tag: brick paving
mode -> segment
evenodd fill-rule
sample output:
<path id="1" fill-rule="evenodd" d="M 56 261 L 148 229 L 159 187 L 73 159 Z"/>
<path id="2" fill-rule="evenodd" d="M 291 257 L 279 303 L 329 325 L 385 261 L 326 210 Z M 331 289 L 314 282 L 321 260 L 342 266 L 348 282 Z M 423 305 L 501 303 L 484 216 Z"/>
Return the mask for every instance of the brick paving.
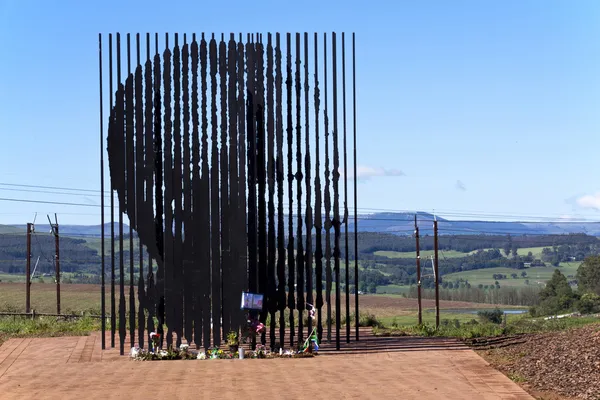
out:
<path id="1" fill-rule="evenodd" d="M 157 362 L 135 362 L 119 355 L 118 349 L 100 350 L 100 333 L 84 337 L 70 337 L 8 340 L 0 348 L 0 399 L 7 399 L 198 399 L 435 399 L 534 399 L 522 389 L 465 346 L 453 339 L 408 337 L 378 338 L 370 336 L 366 329 L 360 342 L 342 343 L 343 351 L 337 352 L 324 343 L 319 356 L 311 359 L 171 361 Z"/>

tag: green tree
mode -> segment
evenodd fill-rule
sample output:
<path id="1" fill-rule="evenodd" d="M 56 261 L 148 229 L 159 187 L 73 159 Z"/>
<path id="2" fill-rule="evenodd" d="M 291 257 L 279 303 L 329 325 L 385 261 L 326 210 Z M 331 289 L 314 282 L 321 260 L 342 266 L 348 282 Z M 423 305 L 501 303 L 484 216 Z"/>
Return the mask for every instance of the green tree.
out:
<path id="1" fill-rule="evenodd" d="M 369 285 L 369 293 L 375 294 L 376 292 L 377 294 L 377 286 L 376 284 L 373 284 Z"/>
<path id="2" fill-rule="evenodd" d="M 513 279 L 517 279 L 518 275 L 516 273 L 512 273 L 511 276 Z"/>
<path id="3" fill-rule="evenodd" d="M 588 314 L 595 313 L 600 311 L 600 296 L 593 293 L 586 293 L 581 296 L 579 303 L 578 301 L 577 307 L 578 311 L 584 314 Z"/>
<path id="4" fill-rule="evenodd" d="M 508 258 L 509 254 L 510 255 L 511 250 L 513 246 L 512 241 L 512 239 L 510 235 L 507 235 L 507 243 L 506 241 L 503 247 L 504 252 Z"/>
<path id="5" fill-rule="evenodd" d="M 527 272 L 523 271 L 521 274 L 521 275 L 523 278 L 527 277 Z"/>
<path id="6" fill-rule="evenodd" d="M 552 278 L 547 282 L 545 288 L 540 291 L 539 295 L 541 302 L 540 307 L 545 313 L 550 314 L 570 309 L 572 307 L 575 297 L 573 292 L 565 276 L 557 269 L 556 269 L 553 274 Z"/>
<path id="7" fill-rule="evenodd" d="M 578 286 L 582 292 L 586 292 L 595 293 L 596 295 L 600 295 L 600 256 L 590 256 L 585 258 L 583 262 L 578 268 L 576 276 L 578 282 Z"/>

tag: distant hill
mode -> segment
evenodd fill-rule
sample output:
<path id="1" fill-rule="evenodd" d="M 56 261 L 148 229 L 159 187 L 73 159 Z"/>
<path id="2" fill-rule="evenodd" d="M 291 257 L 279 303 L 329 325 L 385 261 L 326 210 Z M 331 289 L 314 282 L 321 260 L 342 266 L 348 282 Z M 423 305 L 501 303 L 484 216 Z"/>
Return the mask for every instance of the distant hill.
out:
<path id="1" fill-rule="evenodd" d="M 12 234 L 25 233 L 26 229 L 18 226 L 6 225 L 0 225 L 0 234 Z"/>
<path id="2" fill-rule="evenodd" d="M 514 222 L 492 221 L 459 221 L 447 219 L 437 216 L 440 235 L 476 235 L 481 234 L 510 235 L 528 235 L 582 233 L 595 236 L 600 236 L 600 222 Z M 397 235 L 412 235 L 414 231 L 414 213 L 403 213 L 383 212 L 381 213 L 359 215 L 358 227 L 359 232 L 367 232 L 390 233 Z M 61 235 L 79 237 L 100 237 L 100 225 L 60 225 Z M 422 235 L 433 235 L 433 222 L 434 217 L 431 213 L 423 212 L 417 212 L 419 229 Z M 26 225 L 13 226 L 6 225 L 0 225 L 0 233 L 25 233 Z M 46 224 L 36 224 L 36 232 L 50 232 L 50 226 Z M 348 223 L 348 230 L 354 232 L 354 219 L 350 215 Z M 110 223 L 106 223 L 105 228 L 105 233 L 110 236 Z M 124 232 L 128 233 L 129 229 L 128 225 L 124 224 Z M 118 231 L 118 224 L 115 222 L 115 231 Z M 294 217 L 294 232 L 297 221 Z M 287 230 L 287 217 L 286 219 L 286 232 Z"/>
<path id="3" fill-rule="evenodd" d="M 455 221 L 437 217 L 440 235 L 471 235 L 475 234 L 522 235 L 584 233 L 595 236 L 600 236 L 600 222 L 580 222 L 572 223 L 567 220 L 563 223 L 551 222 L 514 222 L 492 221 Z M 376 213 L 367 215 L 359 215 L 358 232 L 372 232 L 391 233 L 399 235 L 412 235 L 414 230 L 414 213 Z M 433 234 L 433 214 L 418 212 L 418 226 L 422 235 Z M 349 224 L 349 230 L 354 232 L 354 221 L 350 217 Z"/>
<path id="4" fill-rule="evenodd" d="M 59 228 L 61 236 L 92 237 L 101 237 L 101 225 L 64 225 L 59 223 Z M 0 225 L 0 233 L 25 233 L 26 231 L 26 225 L 18 226 Z M 50 225 L 46 223 L 46 224 L 35 223 L 35 228 L 36 232 L 43 233 L 47 233 L 51 231 Z M 105 234 L 110 237 L 110 223 L 105 223 Z M 124 232 L 129 233 L 129 226 L 124 223 Z M 118 232 L 118 223 L 114 223 L 115 232 Z M 1 229 L 7 228 L 6 232 Z M 15 229 L 12 232 L 9 228 Z"/>

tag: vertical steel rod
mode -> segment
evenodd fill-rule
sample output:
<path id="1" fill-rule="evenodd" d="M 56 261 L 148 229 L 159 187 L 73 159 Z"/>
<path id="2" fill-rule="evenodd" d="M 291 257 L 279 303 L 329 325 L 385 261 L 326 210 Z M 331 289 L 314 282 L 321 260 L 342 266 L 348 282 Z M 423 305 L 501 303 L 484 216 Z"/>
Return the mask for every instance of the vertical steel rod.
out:
<path id="1" fill-rule="evenodd" d="M 327 325 L 327 342 L 331 341 L 332 318 L 331 297 L 332 282 L 331 265 L 331 216 L 330 169 L 329 144 L 329 126 L 328 103 L 328 86 L 327 55 L 327 34 L 324 33 L 323 49 L 324 59 L 324 118 L 325 140 L 325 186 L 324 195 L 325 217 L 324 221 L 325 225 L 325 245 L 326 273 L 326 291 L 327 315 L 326 319 Z"/>
<path id="2" fill-rule="evenodd" d="M 305 273 L 306 283 L 306 302 L 310 304 L 314 308 L 313 293 L 313 270 L 312 266 L 313 258 L 312 233 L 313 223 L 312 206 L 311 202 L 312 198 L 311 189 L 311 162 L 310 153 L 309 106 L 309 78 L 308 33 L 304 32 L 304 80 L 305 134 L 305 171 L 306 205 L 305 220 L 306 228 L 306 248 L 305 265 L 306 269 Z M 310 336 L 313 326 L 313 319 L 309 311 L 308 318 L 308 322 L 307 331 Z"/>
<path id="3" fill-rule="evenodd" d="M 100 32 L 99 37 L 99 71 L 100 111 L 100 185 L 101 222 L 101 302 L 101 347 L 104 351 L 106 347 L 105 339 L 106 323 L 105 296 L 105 225 L 104 194 L 104 148 L 103 144 L 104 140 L 103 131 L 103 90 L 102 55 L 102 35 Z"/>
<path id="4" fill-rule="evenodd" d="M 332 56 L 333 96 L 333 154 L 334 158 L 333 163 L 333 180 L 334 202 L 333 207 L 334 247 L 334 260 L 336 293 L 336 302 L 335 306 L 336 314 L 336 349 L 340 350 L 341 303 L 340 294 L 340 287 L 341 283 L 340 276 L 340 225 L 339 202 L 339 161 L 338 120 L 337 116 L 338 112 L 337 91 L 337 42 L 336 33 L 332 32 Z"/>
<path id="5" fill-rule="evenodd" d="M 130 35 L 128 32 L 127 37 L 127 56 L 128 76 L 127 80 L 131 83 L 127 87 L 127 96 L 130 103 L 126 104 L 127 110 L 127 149 L 126 153 L 128 177 L 127 178 L 127 212 L 129 220 L 129 265 L 130 269 L 129 274 L 129 331 L 131 348 L 135 345 L 136 312 L 135 308 L 134 263 L 134 249 L 133 226 L 135 223 L 135 174 L 133 173 L 135 168 L 135 155 L 133 149 L 133 120 L 134 116 L 133 95 L 133 77 L 131 73 L 131 44 Z"/>
<path id="6" fill-rule="evenodd" d="M 354 171 L 353 175 L 354 183 L 354 242 L 355 250 L 354 252 L 355 260 L 354 281 L 355 285 L 355 313 L 356 317 L 355 322 L 356 336 L 356 340 L 359 341 L 359 331 L 360 321 L 358 287 L 359 289 L 358 259 L 358 230 L 357 185 L 357 140 L 356 117 L 356 74 L 355 51 L 355 32 L 352 35 L 352 59 L 353 81 L 353 161 Z"/>
<path id="7" fill-rule="evenodd" d="M 124 356 L 124 345 L 126 333 L 125 295 L 124 264 L 123 231 L 123 215 L 124 201 L 122 201 L 123 197 L 119 196 L 119 263 L 120 273 L 119 314 L 119 328 L 120 350 L 120 354 Z M 121 56 L 120 33 L 117 33 L 116 41 L 117 49 L 117 80 L 119 88 L 117 92 L 120 96 L 116 98 L 117 106 L 117 110 L 121 110 L 121 112 L 117 112 L 117 127 L 120 136 L 124 132 L 123 123 L 122 107 L 124 94 L 123 86 L 121 83 Z M 124 149 L 120 148 L 121 152 L 124 153 Z"/>
<path id="8" fill-rule="evenodd" d="M 297 190 L 296 194 L 297 198 L 297 234 L 296 263 L 297 283 L 296 281 L 297 297 L 298 321 L 298 343 L 304 342 L 303 333 L 303 311 L 305 307 L 304 300 L 304 274 L 305 270 L 304 259 L 302 208 L 302 143 L 301 120 L 301 92 L 301 54 L 300 50 L 301 46 L 301 38 L 300 33 L 296 33 L 295 41 L 296 47 L 295 63 L 296 67 L 295 75 L 296 107 L 296 152 L 297 170 L 294 175 L 297 181 Z"/>
<path id="9" fill-rule="evenodd" d="M 314 221 L 316 246 L 314 258 L 315 257 L 316 300 L 315 305 L 317 309 L 317 333 L 319 341 L 321 341 L 323 332 L 322 317 L 323 295 L 323 273 L 322 269 L 323 265 L 322 230 L 323 230 L 322 207 L 321 166 L 320 168 L 320 138 L 319 134 L 320 124 L 319 120 L 320 106 L 320 93 L 318 73 L 319 68 L 318 59 L 318 34 L 314 33 L 314 81 L 315 125 L 315 217 Z"/>
<path id="10" fill-rule="evenodd" d="M 116 317 L 116 304 L 115 281 L 115 274 L 116 270 L 115 261 L 115 234 L 114 227 L 115 223 L 114 208 L 114 186 L 111 178 L 110 191 L 111 198 L 110 201 L 111 225 L 110 232 L 111 230 L 111 306 L 111 348 L 115 348 L 116 324 L 117 326 Z M 113 62 L 112 51 L 113 45 L 112 34 L 109 34 L 109 108 L 113 108 Z"/>
<path id="11" fill-rule="evenodd" d="M 347 134 L 346 111 L 346 83 L 345 60 L 345 33 L 342 31 L 342 95 L 343 117 L 343 138 L 344 188 L 344 217 L 343 217 L 345 244 L 345 283 L 346 335 L 346 343 L 350 342 L 351 327 L 350 310 L 350 286 L 349 271 L 350 267 L 349 258 L 348 215 L 348 198 L 347 159 Z M 357 314 L 354 318 L 360 318 Z"/>

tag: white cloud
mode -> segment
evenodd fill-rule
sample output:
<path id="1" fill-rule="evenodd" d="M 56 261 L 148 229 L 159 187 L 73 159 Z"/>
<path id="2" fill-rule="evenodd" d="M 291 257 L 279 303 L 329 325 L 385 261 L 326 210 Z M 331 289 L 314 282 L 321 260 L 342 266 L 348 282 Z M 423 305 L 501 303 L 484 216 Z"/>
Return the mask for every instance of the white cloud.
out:
<path id="1" fill-rule="evenodd" d="M 577 205 L 583 208 L 591 209 L 600 210 L 600 192 L 598 192 L 592 195 L 585 195 L 581 197 L 579 197 L 576 201 Z"/>
<path id="2" fill-rule="evenodd" d="M 361 165 L 357 165 L 357 178 L 360 180 L 366 180 L 375 177 L 399 177 L 407 175 L 402 171 L 398 169 L 388 169 L 380 167 L 376 167 Z M 349 179 L 354 177 L 354 173 L 353 169 L 348 169 L 348 177 Z M 343 177 L 343 169 L 340 169 L 340 173 Z"/>

